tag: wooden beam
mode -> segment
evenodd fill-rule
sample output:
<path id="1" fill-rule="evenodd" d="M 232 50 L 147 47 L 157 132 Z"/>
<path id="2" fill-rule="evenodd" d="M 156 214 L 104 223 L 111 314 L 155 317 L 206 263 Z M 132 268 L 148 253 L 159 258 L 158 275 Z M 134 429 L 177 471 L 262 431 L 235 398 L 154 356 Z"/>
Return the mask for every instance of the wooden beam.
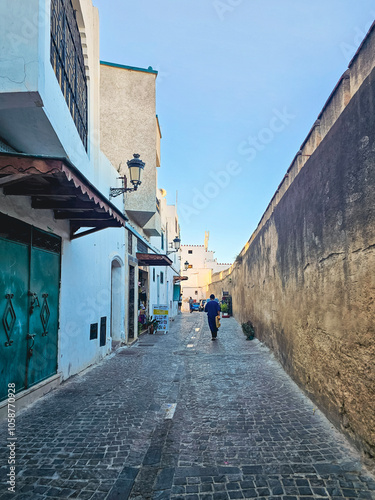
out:
<path id="1" fill-rule="evenodd" d="M 106 221 L 96 221 L 95 226 L 92 224 L 93 227 L 90 229 L 77 234 L 77 231 L 83 227 L 90 227 L 90 224 L 88 223 L 85 224 L 84 221 L 80 222 L 74 221 L 71 222 L 70 238 L 75 239 L 85 235 L 90 234 L 103 229 L 111 227 L 115 227 L 119 228 L 123 227 L 118 221 L 114 220 L 110 220 Z"/>
<path id="2" fill-rule="evenodd" d="M 52 199 L 38 199 L 38 197 L 32 197 L 32 208 L 37 209 L 47 209 L 67 211 L 72 210 L 83 209 L 89 210 L 94 208 L 97 210 L 101 210 L 95 204 L 95 202 L 91 201 L 87 202 L 82 200 L 78 198 L 74 198 L 70 197 L 65 200 L 63 199 L 56 200 Z"/>
<path id="3" fill-rule="evenodd" d="M 13 184 L 24 180 L 29 180 L 32 175 L 33 174 L 11 174 L 13 175 L 8 175 L 0 178 L 0 187 Z"/>
<path id="4" fill-rule="evenodd" d="M 55 211 L 54 215 L 55 219 L 59 220 L 68 219 L 76 221 L 85 221 L 89 220 L 96 221 L 94 220 L 103 221 L 112 220 L 112 216 L 108 213 L 104 212 L 100 213 L 93 210 L 92 211 L 86 212 L 59 211 Z"/>
<path id="5" fill-rule="evenodd" d="M 105 227 L 96 227 L 79 233 L 71 234 L 71 240 L 79 238 L 99 231 L 105 229 Z"/>
<path id="6" fill-rule="evenodd" d="M 62 186 L 58 187 L 47 185 L 49 186 L 33 186 L 25 184 L 19 185 L 15 184 L 10 186 L 5 186 L 3 191 L 5 195 L 27 196 L 42 197 L 73 197 L 78 194 L 82 194 L 81 191 L 75 188 L 67 187 Z"/>

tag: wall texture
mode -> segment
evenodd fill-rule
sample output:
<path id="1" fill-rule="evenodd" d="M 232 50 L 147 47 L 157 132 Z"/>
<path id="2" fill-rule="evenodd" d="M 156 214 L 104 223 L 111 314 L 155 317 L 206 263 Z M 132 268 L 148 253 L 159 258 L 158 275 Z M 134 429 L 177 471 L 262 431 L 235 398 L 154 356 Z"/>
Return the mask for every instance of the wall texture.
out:
<path id="1" fill-rule="evenodd" d="M 356 78 L 355 92 L 345 99 L 345 105 L 311 151 L 311 156 L 277 192 L 257 229 L 230 270 L 214 275 L 209 291 L 219 295 L 226 289 L 232 294 L 234 315 L 241 323 L 251 319 L 255 327 L 257 337 L 269 346 L 289 373 L 336 425 L 342 428 L 368 456 L 375 458 L 375 194 L 375 69 L 359 84 Z M 350 78 L 346 75 L 335 90 L 340 93 L 343 83 L 350 88 Z M 335 93 L 326 111 L 337 97 Z M 316 126 L 311 132 L 316 138 Z"/>
<path id="2" fill-rule="evenodd" d="M 119 168 L 119 172 L 129 178 L 128 169 L 126 162 L 132 159 L 134 153 L 138 153 L 146 165 L 142 174 L 142 184 L 138 191 L 125 195 L 126 214 L 142 228 L 156 212 L 156 192 L 157 188 L 156 155 L 156 133 L 157 129 L 155 84 L 157 72 L 153 70 L 138 70 L 102 62 L 100 67 L 101 105 L 100 109 L 101 123 L 101 148 L 114 166 Z"/>

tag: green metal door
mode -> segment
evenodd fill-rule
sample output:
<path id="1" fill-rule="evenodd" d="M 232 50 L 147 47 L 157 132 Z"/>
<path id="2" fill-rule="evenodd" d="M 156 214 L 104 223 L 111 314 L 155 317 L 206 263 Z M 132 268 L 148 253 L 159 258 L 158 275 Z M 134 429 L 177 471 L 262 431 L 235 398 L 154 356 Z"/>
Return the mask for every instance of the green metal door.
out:
<path id="1" fill-rule="evenodd" d="M 8 383 L 15 383 L 17 392 L 36 384 L 57 372 L 58 309 L 59 295 L 61 241 L 59 237 L 46 233 L 15 219 L 0 214 L 0 316 L 2 313 L 0 328 L 0 401 L 6 398 Z"/>
<path id="2" fill-rule="evenodd" d="M 0 237 L 0 313 L 1 317 L 0 332 L 0 401 L 6 398 L 8 391 L 8 383 L 15 383 L 17 393 L 25 388 L 25 369 L 27 353 L 28 307 L 29 300 L 28 291 L 29 249 L 27 245 L 5 240 Z"/>
<path id="3" fill-rule="evenodd" d="M 37 299 L 38 303 L 38 307 L 34 307 L 30 314 L 29 323 L 29 335 L 33 351 L 29 352 L 27 366 L 27 385 L 29 387 L 49 377 L 57 372 L 58 307 L 58 296 L 60 272 L 60 256 L 42 249 L 31 247 L 31 254 L 30 277 L 30 291 Z"/>

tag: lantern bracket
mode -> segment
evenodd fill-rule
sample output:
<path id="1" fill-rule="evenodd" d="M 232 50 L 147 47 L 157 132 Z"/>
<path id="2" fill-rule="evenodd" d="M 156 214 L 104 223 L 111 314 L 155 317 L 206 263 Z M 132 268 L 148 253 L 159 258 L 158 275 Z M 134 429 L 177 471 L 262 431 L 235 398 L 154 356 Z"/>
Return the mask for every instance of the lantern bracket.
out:
<path id="1" fill-rule="evenodd" d="M 116 188 L 110 188 L 110 192 L 109 197 L 112 198 L 128 192 L 136 191 L 137 189 L 137 185 L 132 188 L 128 188 L 127 185 L 127 179 L 125 175 L 117 178 L 122 180 L 122 187 Z"/>

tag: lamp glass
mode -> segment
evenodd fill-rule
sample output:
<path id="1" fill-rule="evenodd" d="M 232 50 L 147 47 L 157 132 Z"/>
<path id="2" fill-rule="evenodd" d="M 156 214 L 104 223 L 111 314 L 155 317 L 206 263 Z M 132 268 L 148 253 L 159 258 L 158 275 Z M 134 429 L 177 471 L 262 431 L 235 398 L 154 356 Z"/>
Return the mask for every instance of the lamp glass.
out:
<path id="1" fill-rule="evenodd" d="M 138 165 L 130 165 L 129 168 L 130 182 L 136 187 L 138 187 L 141 183 L 141 174 L 142 168 Z"/>
<path id="2" fill-rule="evenodd" d="M 180 238 L 176 237 L 173 241 L 175 250 L 179 251 L 178 250 L 180 249 L 180 245 L 181 241 Z"/>

